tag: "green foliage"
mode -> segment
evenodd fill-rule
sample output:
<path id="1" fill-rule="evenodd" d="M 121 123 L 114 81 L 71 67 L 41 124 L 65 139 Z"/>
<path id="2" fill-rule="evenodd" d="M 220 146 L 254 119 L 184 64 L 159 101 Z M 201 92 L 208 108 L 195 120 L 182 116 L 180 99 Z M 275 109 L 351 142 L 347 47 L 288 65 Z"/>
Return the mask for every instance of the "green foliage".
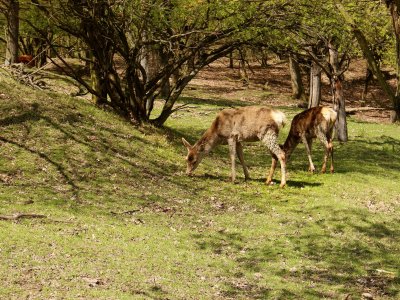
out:
<path id="1" fill-rule="evenodd" d="M 49 4 L 45 1 L 39 1 L 39 6 L 29 1 L 21 1 L 21 37 L 37 39 L 29 42 L 31 47 L 41 53 L 46 39 L 62 57 L 74 52 L 79 53 L 83 50 L 94 52 L 93 56 L 96 61 L 93 65 L 98 78 L 117 78 L 112 84 L 104 83 L 100 92 L 93 88 L 85 78 L 81 78 L 81 84 L 86 86 L 90 92 L 103 100 L 117 111 L 129 118 L 146 121 L 151 112 L 153 99 L 157 97 L 162 86 L 167 82 L 176 83 L 160 115 L 153 120 L 158 125 L 162 124 L 173 110 L 175 101 L 194 74 L 217 58 L 245 45 L 251 47 L 260 47 L 279 53 L 286 53 L 292 51 L 306 54 L 305 48 L 321 43 L 325 45 L 332 40 L 340 52 L 358 58 L 361 54 L 346 24 L 338 13 L 334 1 L 301 0 L 289 1 L 278 0 L 270 1 L 246 1 L 240 0 L 228 1 L 166 0 L 144 1 L 56 1 Z M 379 1 L 346 0 L 341 2 L 354 17 L 367 37 L 375 51 L 381 55 L 385 62 L 394 63 L 395 50 L 390 19 L 386 7 Z M 163 66 L 155 67 L 156 73 L 152 74 L 142 68 L 144 53 L 156 52 L 163 56 Z M 124 62 L 127 72 L 122 74 L 116 73 L 113 61 L 116 57 Z M 327 58 L 320 53 L 321 59 Z"/>
<path id="2" fill-rule="evenodd" d="M 382 59 L 384 62 L 394 66 L 396 65 L 395 58 L 395 40 L 393 34 L 393 28 L 390 15 L 387 8 L 382 1 L 365 1 L 360 3 L 352 1 L 342 1 L 346 4 L 346 9 L 351 15 L 359 28 L 363 33 L 373 49 Z"/>

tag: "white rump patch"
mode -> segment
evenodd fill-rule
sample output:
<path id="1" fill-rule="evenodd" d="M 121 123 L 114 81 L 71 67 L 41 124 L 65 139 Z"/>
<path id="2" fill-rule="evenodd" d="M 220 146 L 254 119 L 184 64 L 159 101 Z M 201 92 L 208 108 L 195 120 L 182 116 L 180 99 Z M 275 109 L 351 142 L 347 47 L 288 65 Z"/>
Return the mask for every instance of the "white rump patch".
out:
<path id="1" fill-rule="evenodd" d="M 271 111 L 271 116 L 272 118 L 276 123 L 279 129 L 280 129 L 285 126 L 286 122 L 287 124 L 287 119 L 284 113 L 280 111 L 272 110 Z"/>
<path id="2" fill-rule="evenodd" d="M 337 117 L 337 113 L 332 109 L 327 107 L 323 107 L 321 111 L 321 112 L 323 116 L 328 122 L 333 123 L 335 122 Z"/>

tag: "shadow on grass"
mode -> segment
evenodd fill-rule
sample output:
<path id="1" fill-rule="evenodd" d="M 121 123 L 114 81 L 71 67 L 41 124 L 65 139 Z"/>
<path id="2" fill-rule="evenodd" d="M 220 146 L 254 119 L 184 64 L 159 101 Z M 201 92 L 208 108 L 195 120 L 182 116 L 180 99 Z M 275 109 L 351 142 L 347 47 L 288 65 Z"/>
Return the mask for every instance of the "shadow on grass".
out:
<path id="1" fill-rule="evenodd" d="M 356 139 L 341 145 L 335 144 L 334 161 L 335 173 L 351 173 L 372 174 L 380 176 L 384 175 L 388 171 L 395 171 L 400 170 L 400 140 L 389 136 L 381 136 L 379 139 L 375 137 L 369 140 L 365 139 Z M 288 164 L 288 171 L 296 171 L 300 170 L 305 171 L 308 169 L 308 162 L 305 149 L 303 144 L 299 144 L 294 151 Z M 322 165 L 324 151 L 317 141 L 312 153 L 312 158 L 318 173 Z M 328 160 L 327 169 L 330 165 L 329 160 Z"/>
<path id="2" fill-rule="evenodd" d="M 389 137 L 384 137 L 381 141 L 373 140 L 362 140 L 358 139 L 354 141 L 350 141 L 338 151 L 336 151 L 335 156 L 336 166 L 335 170 L 341 173 L 356 172 L 367 174 L 367 173 L 379 175 L 384 175 L 386 170 L 391 171 L 396 171 L 400 170 L 400 140 Z"/>
<path id="3" fill-rule="evenodd" d="M 231 100 L 227 100 L 221 99 L 221 100 L 190 97 L 180 97 L 178 103 L 186 104 L 205 105 L 209 105 L 227 108 L 237 107 L 248 106 L 252 104 L 247 101 L 243 101 L 235 100 L 237 101 Z"/>
<path id="4" fill-rule="evenodd" d="M 229 257 L 234 257 L 233 252 L 239 257 L 235 259 L 236 269 L 245 272 L 262 272 L 267 271 L 288 281 L 300 283 L 305 286 L 305 293 L 310 296 L 324 298 L 335 298 L 335 296 L 326 292 L 329 286 L 341 287 L 340 290 L 343 294 L 354 293 L 358 294 L 366 290 L 377 296 L 384 296 L 394 300 L 399 294 L 400 280 L 397 272 L 400 268 L 400 263 L 397 256 L 400 239 L 400 226 L 398 222 L 381 221 L 361 210 L 355 209 L 336 209 L 332 207 L 313 207 L 313 210 L 327 213 L 326 219 L 314 222 L 305 227 L 291 233 L 280 234 L 272 232 L 265 236 L 265 241 L 256 247 L 251 247 L 251 237 L 246 237 L 236 234 L 226 234 L 219 232 L 209 235 L 195 235 L 200 249 Z M 286 299 L 303 297 L 307 295 L 293 295 L 288 291 L 280 290 L 280 299 Z M 295 260 L 298 265 L 294 268 L 284 267 L 278 262 Z M 302 210 L 293 210 L 298 216 L 291 217 L 297 219 L 306 213 Z M 243 248 L 247 248 L 244 257 L 236 254 Z M 231 296 L 239 296 L 244 292 L 239 290 Z M 249 290 L 246 296 L 251 297 L 257 297 Z M 272 264 L 279 266 L 275 269 L 268 267 Z"/>
<path id="5" fill-rule="evenodd" d="M 334 164 L 336 173 L 341 173 L 356 172 L 364 174 L 369 174 L 382 175 L 387 170 L 393 171 L 400 170 L 400 139 L 384 135 L 379 138 L 375 137 L 368 139 L 362 139 L 358 138 L 341 145 L 335 141 Z M 171 128 L 166 129 L 169 134 L 169 139 L 174 146 L 183 148 L 181 138 L 182 137 L 194 144 L 201 136 L 205 130 L 193 129 L 182 131 Z M 289 162 L 289 171 L 304 170 L 308 170 L 308 162 L 304 145 L 300 144 L 295 150 Z M 262 157 L 257 153 L 250 153 L 246 150 L 247 146 L 245 143 L 244 148 L 246 162 L 250 165 L 249 162 L 255 165 L 263 164 L 270 157 L 262 155 Z M 313 161 L 316 166 L 318 171 L 322 164 L 324 150 L 317 141 L 312 153 Z M 217 147 L 213 152 L 225 155 L 225 150 L 221 151 L 221 147 Z M 186 154 L 186 149 L 181 151 Z"/>
<path id="6" fill-rule="evenodd" d="M 65 148 L 67 152 L 61 157 L 53 154 L 54 146 L 47 148 L 40 139 L 35 138 L 35 144 L 29 143 L 29 146 L 26 145 L 27 141 L 32 141 L 30 134 L 30 130 L 32 123 L 42 121 L 50 127 L 61 133 L 64 137 L 66 141 L 73 141 L 75 145 L 79 144 L 85 147 L 89 150 L 84 154 L 90 162 L 88 166 L 95 169 L 101 168 L 101 163 L 93 161 L 91 157 L 96 153 L 101 153 L 108 156 L 104 158 L 109 161 L 113 159 L 119 160 L 128 165 L 132 168 L 142 173 L 142 177 L 151 180 L 159 178 L 168 178 L 171 171 L 177 171 L 178 167 L 174 164 L 165 162 L 161 165 L 158 161 L 150 160 L 145 160 L 142 165 L 137 163 L 140 159 L 138 151 L 123 146 L 119 147 L 119 141 L 141 143 L 143 149 L 147 147 L 158 147 L 147 140 L 136 135 L 123 135 L 117 131 L 97 124 L 89 118 L 82 119 L 83 115 L 79 111 L 66 114 L 60 107 L 60 110 L 44 108 L 42 111 L 39 104 L 34 103 L 29 111 L 20 114 L 12 117 L 7 117 L 0 120 L 0 127 L 15 126 L 22 126 L 26 129 L 26 133 L 21 139 L 19 136 L 15 138 L 0 137 L 1 141 L 10 144 L 41 158 L 49 164 L 53 166 L 62 177 L 65 183 L 71 187 L 70 191 L 73 195 L 74 199 L 80 200 L 80 188 L 84 175 L 81 174 L 82 166 L 75 158 L 72 150 L 73 146 Z M 60 143 L 54 144 L 60 148 L 64 149 L 66 143 Z M 130 181 L 135 181 L 135 172 L 132 173 Z M 109 137 L 111 134 L 115 139 Z M 37 147 L 42 150 L 36 150 Z M 48 143 L 52 141 L 45 141 Z"/>

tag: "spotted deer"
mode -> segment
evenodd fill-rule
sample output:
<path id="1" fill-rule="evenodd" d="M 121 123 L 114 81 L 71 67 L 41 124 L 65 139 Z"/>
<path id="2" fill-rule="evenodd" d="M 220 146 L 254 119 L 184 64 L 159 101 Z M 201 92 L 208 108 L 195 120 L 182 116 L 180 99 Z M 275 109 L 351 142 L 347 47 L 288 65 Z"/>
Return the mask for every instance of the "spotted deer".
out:
<path id="1" fill-rule="evenodd" d="M 260 140 L 279 161 L 281 166 L 281 187 L 285 186 L 286 182 L 286 163 L 285 154 L 279 146 L 277 142 L 279 131 L 284 125 L 286 121 L 285 115 L 280 111 L 271 108 L 260 106 L 249 106 L 235 109 L 225 109 L 219 112 L 217 116 L 210 126 L 196 143 L 192 145 L 183 138 L 182 141 L 188 152 L 186 159 L 187 163 L 187 170 L 186 172 L 189 176 L 196 169 L 203 158 L 214 148 L 220 144 L 228 144 L 231 163 L 231 179 L 233 183 L 236 177 L 235 160 L 237 155 L 244 171 L 245 179 L 249 179 L 249 174 L 248 169 L 244 161 L 242 142 L 254 142 Z M 271 171 L 267 179 L 267 185 L 272 181 Z"/>
<path id="2" fill-rule="evenodd" d="M 311 152 L 312 142 L 314 138 L 318 138 L 321 142 L 325 149 L 325 153 L 321 173 L 325 173 L 327 161 L 329 155 L 331 159 L 330 172 L 334 173 L 333 158 L 333 142 L 332 144 L 334 125 L 338 114 L 333 109 L 323 106 L 321 107 L 316 107 L 308 109 L 298 114 L 293 118 L 288 136 L 283 146 L 281 147 L 285 153 L 287 162 L 290 159 L 291 155 L 296 147 L 300 142 L 304 143 L 309 161 L 309 171 L 315 172 L 315 168 L 311 156 Z M 277 163 L 277 160 L 274 156 L 271 167 L 272 176 Z"/>

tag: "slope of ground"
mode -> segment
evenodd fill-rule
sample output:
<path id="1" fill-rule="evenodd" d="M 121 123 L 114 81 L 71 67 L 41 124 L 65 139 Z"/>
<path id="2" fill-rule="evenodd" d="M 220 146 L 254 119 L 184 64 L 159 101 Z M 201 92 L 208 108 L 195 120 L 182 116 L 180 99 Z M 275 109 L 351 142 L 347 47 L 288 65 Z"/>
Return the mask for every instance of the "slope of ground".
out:
<path id="1" fill-rule="evenodd" d="M 350 142 L 342 145 L 335 143 L 336 174 L 311 175 L 306 172 L 307 164 L 304 147 L 298 146 L 289 165 L 288 187 L 282 190 L 276 185 L 268 187 L 262 182 L 271 158 L 259 143 L 245 145 L 245 158 L 249 165 L 252 180 L 245 182 L 238 168 L 238 184 L 229 183 L 229 165 L 226 147 L 220 147 L 204 160 L 193 178 L 185 176 L 184 149 L 181 136 L 193 143 L 209 125 L 217 112 L 224 107 L 260 103 L 269 98 L 274 105 L 293 104 L 290 108 L 282 107 L 290 119 L 298 110 L 286 94 L 273 90 L 238 88 L 239 97 L 229 95 L 232 87 L 217 88 L 215 93 L 197 78 L 180 101 L 189 104 L 186 110 L 179 111 L 169 119 L 164 129 L 134 128 L 112 113 L 97 109 L 87 100 L 51 92 L 40 92 L 17 84 L 0 72 L 0 214 L 3 218 L 0 222 L 0 299 L 322 299 L 342 299 L 350 295 L 355 299 L 368 292 L 376 299 L 393 299 L 399 296 L 400 244 L 399 238 L 400 150 L 399 127 L 395 125 L 368 123 L 349 118 Z M 319 166 L 322 156 L 321 147 L 316 142 L 314 160 Z M 41 215 L 45 218 L 11 218 L 17 213 Z M 287 126 L 280 135 L 282 141 L 287 133 Z"/>

